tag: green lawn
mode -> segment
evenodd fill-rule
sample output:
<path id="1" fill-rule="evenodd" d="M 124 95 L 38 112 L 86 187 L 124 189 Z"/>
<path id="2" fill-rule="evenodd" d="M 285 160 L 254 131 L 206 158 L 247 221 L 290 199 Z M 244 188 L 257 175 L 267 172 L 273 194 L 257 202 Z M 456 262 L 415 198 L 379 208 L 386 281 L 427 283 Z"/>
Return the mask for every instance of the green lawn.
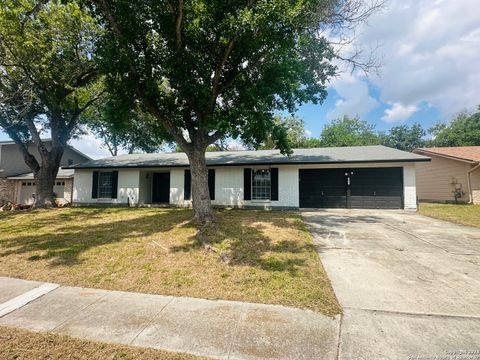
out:
<path id="1" fill-rule="evenodd" d="M 461 224 L 472 226 L 480 227 L 480 205 L 451 204 L 439 204 L 421 203 L 419 208 L 419 212 L 424 215 Z"/>
<path id="2" fill-rule="evenodd" d="M 185 209 L 69 208 L 23 212 L 0 213 L 0 275 L 79 286 L 169 295 L 268 303 L 311 309 L 329 315 L 338 314 L 341 310 L 302 219 L 298 214 L 283 212 L 224 210 L 216 212 L 217 222 L 203 236 L 211 246 L 206 248 L 199 240 L 196 227 L 190 220 L 192 216 L 191 210 Z"/>

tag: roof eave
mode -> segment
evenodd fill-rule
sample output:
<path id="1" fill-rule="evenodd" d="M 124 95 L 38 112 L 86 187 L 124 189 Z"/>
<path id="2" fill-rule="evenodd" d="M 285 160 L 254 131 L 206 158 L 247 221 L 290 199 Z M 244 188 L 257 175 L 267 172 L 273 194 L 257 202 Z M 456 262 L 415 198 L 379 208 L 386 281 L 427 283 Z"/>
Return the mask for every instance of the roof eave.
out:
<path id="1" fill-rule="evenodd" d="M 427 155 L 432 156 L 436 156 L 453 160 L 461 161 L 466 163 L 473 164 L 479 163 L 480 161 L 453 156 L 451 155 L 443 154 L 423 149 L 416 149 L 412 151 L 415 153 L 429 154 Z"/>
<path id="2" fill-rule="evenodd" d="M 279 161 L 265 162 L 232 163 L 208 164 L 207 162 L 207 167 L 243 166 L 253 166 L 276 165 L 309 165 L 342 164 L 378 163 L 391 163 L 426 162 L 430 162 L 431 158 L 420 158 L 418 159 L 394 159 L 372 160 L 354 160 L 336 161 L 320 162 L 322 161 L 314 162 L 283 162 Z M 64 167 L 64 169 L 84 170 L 93 169 L 120 169 L 153 168 L 180 168 L 189 167 L 188 164 L 153 165 L 152 165 L 143 165 L 114 166 L 116 165 L 101 166 L 76 166 Z"/>

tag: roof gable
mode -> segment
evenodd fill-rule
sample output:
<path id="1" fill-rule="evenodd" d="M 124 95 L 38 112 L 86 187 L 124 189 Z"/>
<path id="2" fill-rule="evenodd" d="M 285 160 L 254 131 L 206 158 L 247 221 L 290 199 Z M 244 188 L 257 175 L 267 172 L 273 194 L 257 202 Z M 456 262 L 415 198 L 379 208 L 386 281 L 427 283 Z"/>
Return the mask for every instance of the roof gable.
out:
<path id="1" fill-rule="evenodd" d="M 480 146 L 463 146 L 461 147 L 441 147 L 423 148 L 419 148 L 413 151 L 417 153 L 419 152 L 424 153 L 428 155 L 435 155 L 444 156 L 455 160 L 471 162 L 480 162 Z"/>

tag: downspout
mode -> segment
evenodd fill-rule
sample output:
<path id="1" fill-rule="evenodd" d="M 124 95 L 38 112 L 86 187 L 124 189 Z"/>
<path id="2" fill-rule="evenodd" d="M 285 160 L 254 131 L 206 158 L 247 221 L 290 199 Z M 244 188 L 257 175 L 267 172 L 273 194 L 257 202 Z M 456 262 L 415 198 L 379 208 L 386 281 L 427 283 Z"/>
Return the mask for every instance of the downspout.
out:
<path id="1" fill-rule="evenodd" d="M 467 182 L 469 197 L 469 202 L 467 203 L 472 204 L 473 202 L 473 192 L 471 184 L 471 173 L 477 169 L 480 168 L 480 163 L 477 163 L 477 165 L 467 171 Z"/>

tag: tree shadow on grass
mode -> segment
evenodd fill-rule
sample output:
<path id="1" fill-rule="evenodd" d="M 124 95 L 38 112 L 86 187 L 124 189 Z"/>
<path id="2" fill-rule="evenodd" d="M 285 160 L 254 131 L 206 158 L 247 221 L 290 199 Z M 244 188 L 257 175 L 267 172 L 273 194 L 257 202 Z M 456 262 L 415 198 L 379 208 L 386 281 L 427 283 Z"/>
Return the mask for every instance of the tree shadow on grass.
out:
<path id="1" fill-rule="evenodd" d="M 54 233 L 38 235 L 22 235 L 0 241 L 1 248 L 0 253 L 0 258 L 12 255 L 34 254 L 26 258 L 31 261 L 52 259 L 50 266 L 67 265 L 74 265 L 81 262 L 80 255 L 92 248 L 108 244 L 116 243 L 136 237 L 143 237 L 162 232 L 167 232 L 180 223 L 184 223 L 183 227 L 194 226 L 190 221 L 191 217 L 191 212 L 187 210 L 169 209 L 131 219 L 122 219 L 114 221 L 108 221 L 92 225 L 81 221 L 87 218 L 97 217 L 108 219 L 103 208 L 84 212 L 63 213 L 58 216 L 47 219 L 35 220 L 34 224 L 19 226 L 31 232 L 45 226 L 51 225 L 53 220 L 57 223 L 61 220 L 66 221 L 65 225 L 56 229 Z"/>
<path id="2" fill-rule="evenodd" d="M 301 231 L 300 223 L 296 222 L 301 220 L 290 214 L 279 212 L 244 210 L 229 210 L 229 212 L 220 210 L 217 214 L 217 222 L 203 233 L 192 236 L 182 245 L 171 248 L 172 252 L 187 252 L 204 248 L 206 243 L 217 250 L 220 259 L 224 260 L 230 266 L 247 266 L 273 272 L 287 272 L 295 276 L 306 263 L 309 257 L 307 253 L 315 253 L 315 246 L 300 235 L 293 239 L 286 239 L 279 241 L 272 241 L 275 237 L 275 233 L 267 234 L 274 231 Z"/>

